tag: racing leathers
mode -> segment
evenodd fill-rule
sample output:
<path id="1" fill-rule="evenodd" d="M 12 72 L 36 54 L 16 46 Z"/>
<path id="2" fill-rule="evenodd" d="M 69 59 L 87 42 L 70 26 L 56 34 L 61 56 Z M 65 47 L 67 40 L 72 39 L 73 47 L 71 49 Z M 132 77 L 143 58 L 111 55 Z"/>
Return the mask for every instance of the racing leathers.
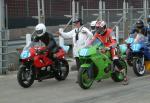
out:
<path id="1" fill-rule="evenodd" d="M 45 32 L 42 36 L 38 37 L 40 36 L 36 36 L 32 37 L 32 41 L 35 42 L 39 42 L 40 41 L 44 43 L 47 48 L 46 47 L 45 52 L 47 49 L 49 53 L 49 57 L 53 57 L 53 55 L 58 49 L 59 48 L 58 45 L 57 45 L 55 40 L 52 34 L 47 32 Z"/>

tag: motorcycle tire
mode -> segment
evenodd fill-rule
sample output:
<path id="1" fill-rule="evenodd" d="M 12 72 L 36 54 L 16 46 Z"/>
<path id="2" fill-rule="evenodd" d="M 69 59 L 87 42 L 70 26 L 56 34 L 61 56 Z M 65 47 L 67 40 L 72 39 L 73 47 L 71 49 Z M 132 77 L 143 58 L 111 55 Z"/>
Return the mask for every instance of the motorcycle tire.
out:
<path id="1" fill-rule="evenodd" d="M 69 65 L 67 61 L 68 60 L 62 59 L 60 60 L 59 61 L 59 62 L 57 66 L 57 70 L 55 72 L 55 79 L 59 81 L 65 80 L 67 77 L 69 73 Z"/>
<path id="2" fill-rule="evenodd" d="M 19 85 L 25 88 L 27 88 L 31 86 L 34 82 L 34 76 L 33 71 L 29 71 L 32 69 L 27 69 L 25 65 L 21 65 L 19 68 L 17 75 L 17 78 Z M 27 78 L 26 77 L 28 76 L 27 75 L 31 77 Z M 28 72 L 33 72 L 31 74 Z"/>
<path id="3" fill-rule="evenodd" d="M 90 78 L 89 74 L 90 76 L 89 71 L 90 68 L 84 68 L 80 67 L 78 74 L 78 82 L 79 86 L 83 89 L 89 89 L 93 83 L 94 79 L 92 78 Z M 93 75 L 92 73 L 91 75 Z M 91 73 L 91 72 L 90 71 L 90 73 Z"/>
<path id="4" fill-rule="evenodd" d="M 138 76 L 143 76 L 145 73 L 145 68 L 144 65 L 142 69 L 141 67 L 142 63 L 140 59 L 141 58 L 134 58 L 133 61 L 133 70 L 137 77 Z"/>
<path id="5" fill-rule="evenodd" d="M 112 80 L 115 82 L 120 82 L 124 80 L 124 78 L 127 74 L 127 66 L 126 62 L 122 59 L 119 60 L 119 61 L 122 66 L 122 69 L 124 69 L 124 72 L 123 73 L 118 71 L 114 71 L 111 75 Z"/>

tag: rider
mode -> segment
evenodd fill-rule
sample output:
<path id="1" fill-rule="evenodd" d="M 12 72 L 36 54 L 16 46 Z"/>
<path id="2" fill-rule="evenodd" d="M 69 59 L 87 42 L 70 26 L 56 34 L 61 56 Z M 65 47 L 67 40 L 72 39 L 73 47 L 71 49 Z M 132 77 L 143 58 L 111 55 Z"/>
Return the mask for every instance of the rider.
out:
<path id="1" fill-rule="evenodd" d="M 135 37 L 135 34 L 137 33 L 144 34 L 142 35 L 147 36 L 147 28 L 148 27 L 144 26 L 144 22 L 141 20 L 137 20 L 134 28 L 132 29 L 130 33 L 130 37 Z"/>
<path id="2" fill-rule="evenodd" d="M 53 36 L 53 34 L 46 32 L 46 26 L 42 23 L 38 23 L 40 24 L 36 25 L 35 30 L 36 34 L 33 38 L 32 36 L 32 40 L 35 42 L 39 42 L 40 41 L 44 43 L 47 48 L 44 50 L 40 52 L 48 51 L 49 52 L 49 56 L 51 59 L 55 56 L 53 55 L 58 49 L 58 45 L 57 45 L 55 40 Z"/>
<path id="3" fill-rule="evenodd" d="M 120 64 L 119 60 L 119 56 L 117 54 L 117 50 L 116 48 L 117 44 L 116 40 L 115 35 L 112 29 L 108 28 L 107 29 L 106 22 L 104 21 L 97 21 L 96 24 L 96 29 L 97 31 L 93 38 L 93 41 L 97 39 L 99 39 L 102 43 L 103 41 L 104 46 L 110 51 L 112 59 L 115 65 L 116 65 L 120 72 L 121 72 L 122 68 L 122 66 Z M 128 84 L 128 81 L 126 75 L 124 79 L 124 84 Z"/>
<path id="4" fill-rule="evenodd" d="M 97 21 L 91 21 L 90 26 L 91 30 L 90 30 L 93 34 L 93 36 L 96 32 L 96 30 L 95 26 Z"/>
<path id="5" fill-rule="evenodd" d="M 139 33 L 145 36 L 146 38 L 148 35 L 148 29 L 144 24 L 144 22 L 140 19 L 136 21 L 135 26 L 130 32 L 130 33 L 129 37 L 132 38 L 134 38 L 135 39 L 138 33 Z M 128 51 L 127 52 L 127 61 L 131 61 L 132 53 Z"/>

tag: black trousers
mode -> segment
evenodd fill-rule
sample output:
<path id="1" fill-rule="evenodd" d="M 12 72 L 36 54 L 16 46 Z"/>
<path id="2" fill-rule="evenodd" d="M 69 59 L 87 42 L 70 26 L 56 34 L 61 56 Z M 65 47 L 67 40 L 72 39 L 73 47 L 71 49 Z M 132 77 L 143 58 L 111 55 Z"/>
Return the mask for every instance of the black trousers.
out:
<path id="1" fill-rule="evenodd" d="M 79 57 L 75 57 L 77 69 L 78 72 L 80 68 L 80 64 Z"/>

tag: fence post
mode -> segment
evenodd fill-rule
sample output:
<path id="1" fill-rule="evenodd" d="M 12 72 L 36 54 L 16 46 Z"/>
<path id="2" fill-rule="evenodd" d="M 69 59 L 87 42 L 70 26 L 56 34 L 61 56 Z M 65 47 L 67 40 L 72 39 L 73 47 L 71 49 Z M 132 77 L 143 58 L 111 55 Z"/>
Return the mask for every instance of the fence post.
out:
<path id="1" fill-rule="evenodd" d="M 103 1 L 99 0 L 99 19 L 102 20 L 102 2 Z"/>
<path id="2" fill-rule="evenodd" d="M 27 11 L 27 16 L 29 16 L 29 0 L 27 0 L 26 3 L 27 3 L 26 7 Z"/>
<path id="3" fill-rule="evenodd" d="M 125 29 L 126 17 L 126 4 L 125 0 L 123 2 L 123 40 L 125 37 Z"/>
<path id="4" fill-rule="evenodd" d="M 110 24 L 109 26 L 110 21 L 109 19 L 110 17 L 110 15 L 109 17 L 110 13 L 108 9 L 107 18 L 107 24 L 109 28 Z"/>
<path id="5" fill-rule="evenodd" d="M 75 1 L 73 0 L 72 3 L 72 18 L 74 22 L 75 19 Z"/>
<path id="6" fill-rule="evenodd" d="M 132 21 L 133 17 L 133 6 L 130 6 L 129 14 L 130 16 L 130 26 L 134 25 L 133 24 L 133 19 Z"/>
<path id="7" fill-rule="evenodd" d="M 105 8 L 106 10 L 105 1 L 102 1 L 102 5 L 104 15 L 105 13 Z"/>
<path id="8" fill-rule="evenodd" d="M 144 18 L 148 17 L 147 16 L 147 0 L 144 0 L 143 3 L 144 14 Z"/>
<path id="9" fill-rule="evenodd" d="M 38 12 L 38 23 L 41 23 L 40 15 L 41 11 L 40 6 L 40 0 L 37 0 Z"/>
<path id="10" fill-rule="evenodd" d="M 147 1 L 147 12 L 149 15 L 149 1 Z"/>
<path id="11" fill-rule="evenodd" d="M 38 23 L 44 23 L 45 25 L 45 12 L 44 7 L 45 9 L 44 4 L 44 0 L 40 1 L 42 0 L 37 0 L 38 12 Z"/>
<path id="12" fill-rule="evenodd" d="M 116 38 L 118 45 L 119 43 L 119 26 L 116 26 Z"/>
<path id="13" fill-rule="evenodd" d="M 4 0 L 0 0 L 0 74 L 6 74 L 6 70 L 7 68 L 6 67 L 7 63 L 6 65 L 7 60 L 7 56 L 6 58 L 7 52 L 7 43 L 6 39 L 7 41 L 5 33 L 7 31 L 3 30 L 5 29 L 5 22 L 4 24 L 5 18 L 5 14 L 4 16 L 5 12 L 4 14 L 5 10 Z"/>
<path id="14" fill-rule="evenodd" d="M 81 15 L 83 21 L 84 9 L 83 5 L 82 4 L 81 11 L 82 9 L 82 14 Z"/>
<path id="15" fill-rule="evenodd" d="M 43 23 L 45 24 L 45 9 L 44 0 L 42 0 L 42 8 L 41 6 L 42 11 L 41 9 L 42 13 L 41 18 Z"/>
<path id="16" fill-rule="evenodd" d="M 76 16 L 79 17 L 79 1 L 77 0 L 77 9 Z"/>

